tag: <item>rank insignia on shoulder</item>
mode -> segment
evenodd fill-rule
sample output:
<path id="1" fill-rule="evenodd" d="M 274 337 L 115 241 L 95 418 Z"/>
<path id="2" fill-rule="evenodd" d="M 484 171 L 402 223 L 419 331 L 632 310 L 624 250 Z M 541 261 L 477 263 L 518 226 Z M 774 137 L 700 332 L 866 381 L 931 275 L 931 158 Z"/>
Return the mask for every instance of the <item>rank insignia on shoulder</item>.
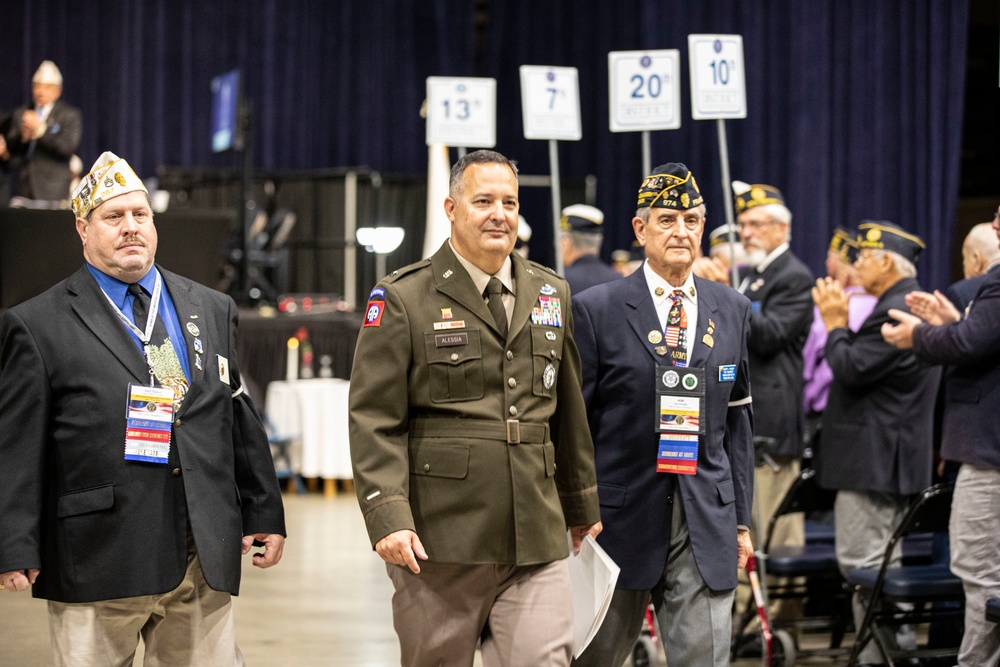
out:
<path id="1" fill-rule="evenodd" d="M 364 323 L 363 327 L 379 327 L 385 308 L 385 301 L 368 301 Z"/>
<path id="2" fill-rule="evenodd" d="M 544 295 L 553 295 L 557 293 L 557 291 L 554 287 L 547 283 L 540 288 L 540 293 Z"/>

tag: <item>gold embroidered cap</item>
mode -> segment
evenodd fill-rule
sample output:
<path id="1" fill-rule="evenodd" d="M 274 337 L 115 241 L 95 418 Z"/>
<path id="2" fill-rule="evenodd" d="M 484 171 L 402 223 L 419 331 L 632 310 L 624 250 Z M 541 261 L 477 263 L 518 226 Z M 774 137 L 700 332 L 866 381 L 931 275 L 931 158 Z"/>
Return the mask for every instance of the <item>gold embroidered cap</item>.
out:
<path id="1" fill-rule="evenodd" d="M 704 201 L 693 175 L 689 169 L 682 163 L 666 163 L 655 168 L 652 174 L 645 178 L 639 189 L 637 207 L 657 207 L 678 210 L 687 210 L 701 205 Z"/>
<path id="2" fill-rule="evenodd" d="M 857 245 L 859 249 L 873 249 L 888 250 L 896 253 L 915 264 L 921 252 L 926 246 L 924 241 L 919 237 L 907 232 L 893 222 L 865 220 L 858 227 Z"/>
<path id="3" fill-rule="evenodd" d="M 786 205 L 782 193 L 774 186 L 763 184 L 757 184 L 749 185 L 740 181 L 734 181 L 733 184 L 736 212 L 738 214 L 753 207 L 774 204 Z"/>
<path id="4" fill-rule="evenodd" d="M 109 151 L 105 151 L 96 161 L 87 175 L 83 177 L 73 193 L 72 202 L 72 210 L 77 217 L 84 218 L 94 209 L 111 198 L 134 191 L 148 192 L 145 186 L 126 161 Z"/>

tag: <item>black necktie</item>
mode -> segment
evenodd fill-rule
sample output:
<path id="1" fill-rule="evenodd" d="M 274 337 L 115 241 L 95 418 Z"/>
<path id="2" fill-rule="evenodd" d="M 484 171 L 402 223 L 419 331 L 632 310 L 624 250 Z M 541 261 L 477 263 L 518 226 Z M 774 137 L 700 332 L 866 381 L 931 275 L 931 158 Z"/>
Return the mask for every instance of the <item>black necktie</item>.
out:
<path id="1" fill-rule="evenodd" d="M 495 277 L 491 277 L 486 289 L 486 294 L 488 301 L 488 307 L 500 331 L 502 337 L 506 339 L 508 328 L 507 314 L 502 300 L 503 286 L 500 280 Z"/>
<path id="2" fill-rule="evenodd" d="M 133 283 L 128 285 L 128 292 L 134 296 L 133 307 L 133 322 L 137 328 L 145 332 L 149 308 L 150 299 L 142 288 L 138 283 Z"/>

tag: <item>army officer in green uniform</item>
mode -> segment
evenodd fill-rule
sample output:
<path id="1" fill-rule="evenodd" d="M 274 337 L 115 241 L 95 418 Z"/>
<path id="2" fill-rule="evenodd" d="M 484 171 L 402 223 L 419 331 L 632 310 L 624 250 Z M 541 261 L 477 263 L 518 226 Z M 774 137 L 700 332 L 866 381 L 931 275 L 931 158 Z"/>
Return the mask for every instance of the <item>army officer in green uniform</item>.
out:
<path id="1" fill-rule="evenodd" d="M 582 396 L 580 359 L 573 337 L 568 284 L 551 271 L 514 253 L 519 208 L 516 164 L 494 151 L 475 151 L 453 166 L 445 209 L 451 224 L 451 238 L 432 257 L 395 272 L 372 290 L 357 347 L 350 390 L 350 443 L 357 493 L 372 544 L 384 562 L 394 586 L 393 613 L 404 665 L 471 665 L 478 638 L 482 637 L 483 665 L 569 665 L 572 639 L 572 609 L 567 563 L 567 528 L 575 548 L 587 533 L 596 537 L 601 529 L 591 437 Z"/>

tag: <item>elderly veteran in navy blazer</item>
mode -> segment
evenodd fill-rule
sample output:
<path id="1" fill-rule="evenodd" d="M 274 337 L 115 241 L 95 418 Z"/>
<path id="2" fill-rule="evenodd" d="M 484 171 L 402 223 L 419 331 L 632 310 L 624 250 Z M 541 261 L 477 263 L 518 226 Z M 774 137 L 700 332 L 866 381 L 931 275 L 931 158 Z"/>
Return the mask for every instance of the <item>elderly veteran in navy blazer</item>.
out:
<path id="1" fill-rule="evenodd" d="M 239 592 L 242 557 L 257 539 L 265 550 L 253 556 L 253 565 L 266 568 L 279 562 L 284 542 L 283 508 L 266 434 L 240 379 L 235 343 L 237 311 L 232 299 L 154 265 L 157 236 L 146 188 L 125 161 L 106 151 L 75 193 L 73 207 L 86 265 L 48 291 L 6 312 L 0 325 L 0 454 L 6 478 L 0 488 L 0 584 L 14 592 L 33 586 L 34 597 L 47 599 L 56 666 L 130 665 L 141 635 L 145 641 L 146 664 L 243 665 L 234 634 L 231 597 Z"/>
<path id="2" fill-rule="evenodd" d="M 1000 264 L 989 269 L 963 317 L 957 312 L 942 307 L 941 299 L 929 294 L 910 294 L 906 302 L 920 318 L 897 309 L 888 313 L 897 323 L 887 322 L 881 326 L 885 341 L 903 349 L 911 348 L 918 358 L 930 363 L 948 364 L 945 383 L 941 455 L 945 460 L 961 463 L 952 506 L 950 530 L 951 570 L 962 579 L 966 600 L 964 635 L 957 662 L 962 667 L 997 664 L 1000 659 L 1000 629 L 985 617 L 987 599 L 1000 597 L 1000 560 L 997 556 L 997 537 L 1000 531 L 1000 348 Z M 992 223 L 993 232 L 1000 238 L 1000 212 L 999 208 Z"/>
<path id="3" fill-rule="evenodd" d="M 887 221 L 865 221 L 858 226 L 858 280 L 867 293 L 878 298 L 872 312 L 855 332 L 849 328 L 849 294 L 831 277 L 818 280 L 812 294 L 828 332 L 824 356 L 833 374 L 822 422 L 822 442 L 815 460 L 818 482 L 825 488 L 837 490 L 834 513 L 837 562 L 844 574 L 855 568 L 876 568 L 882 561 L 885 545 L 909 506 L 910 498 L 931 484 L 934 406 L 941 375 L 940 368 L 920 360 L 912 351 L 897 349 L 884 340 L 879 329 L 890 320 L 889 309 L 906 309 L 906 295 L 921 290 L 916 278 L 915 262 L 925 245 L 922 239 Z M 884 659 L 877 645 L 871 641 L 860 654 L 861 664 L 881 664 Z M 858 592 L 853 599 L 854 624 L 861 625 L 867 601 Z M 914 643 L 913 629 L 902 628 L 894 638 L 902 648 Z"/>
<path id="4" fill-rule="evenodd" d="M 750 329 L 750 302 L 731 288 L 693 276 L 691 269 L 704 231 L 706 209 L 692 173 L 681 163 L 658 166 L 642 183 L 632 228 L 647 257 L 641 268 L 627 278 L 591 288 L 574 300 L 578 344 L 583 364 L 583 390 L 595 451 L 603 530 L 598 541 L 621 568 L 610 610 L 595 639 L 574 664 L 599 666 L 618 665 L 629 655 L 641 628 L 645 610 L 652 597 L 670 665 L 728 665 L 732 609 L 738 571 L 752 551 L 749 532 L 753 486 L 752 416 L 747 345 Z"/>
<path id="5" fill-rule="evenodd" d="M 514 253 L 519 204 L 516 164 L 495 151 L 474 151 L 454 164 L 444 209 L 451 223 L 451 237 L 432 257 L 394 272 L 372 291 L 357 346 L 350 388 L 350 444 L 357 493 L 372 545 L 384 562 L 394 587 L 393 614 L 404 666 L 471 665 L 481 636 L 483 665 L 569 665 L 572 646 L 572 607 L 569 583 L 567 529 L 577 547 L 585 534 L 597 535 L 601 529 L 591 440 L 581 393 L 579 357 L 574 340 L 570 295 L 566 282 L 551 271 Z"/>

